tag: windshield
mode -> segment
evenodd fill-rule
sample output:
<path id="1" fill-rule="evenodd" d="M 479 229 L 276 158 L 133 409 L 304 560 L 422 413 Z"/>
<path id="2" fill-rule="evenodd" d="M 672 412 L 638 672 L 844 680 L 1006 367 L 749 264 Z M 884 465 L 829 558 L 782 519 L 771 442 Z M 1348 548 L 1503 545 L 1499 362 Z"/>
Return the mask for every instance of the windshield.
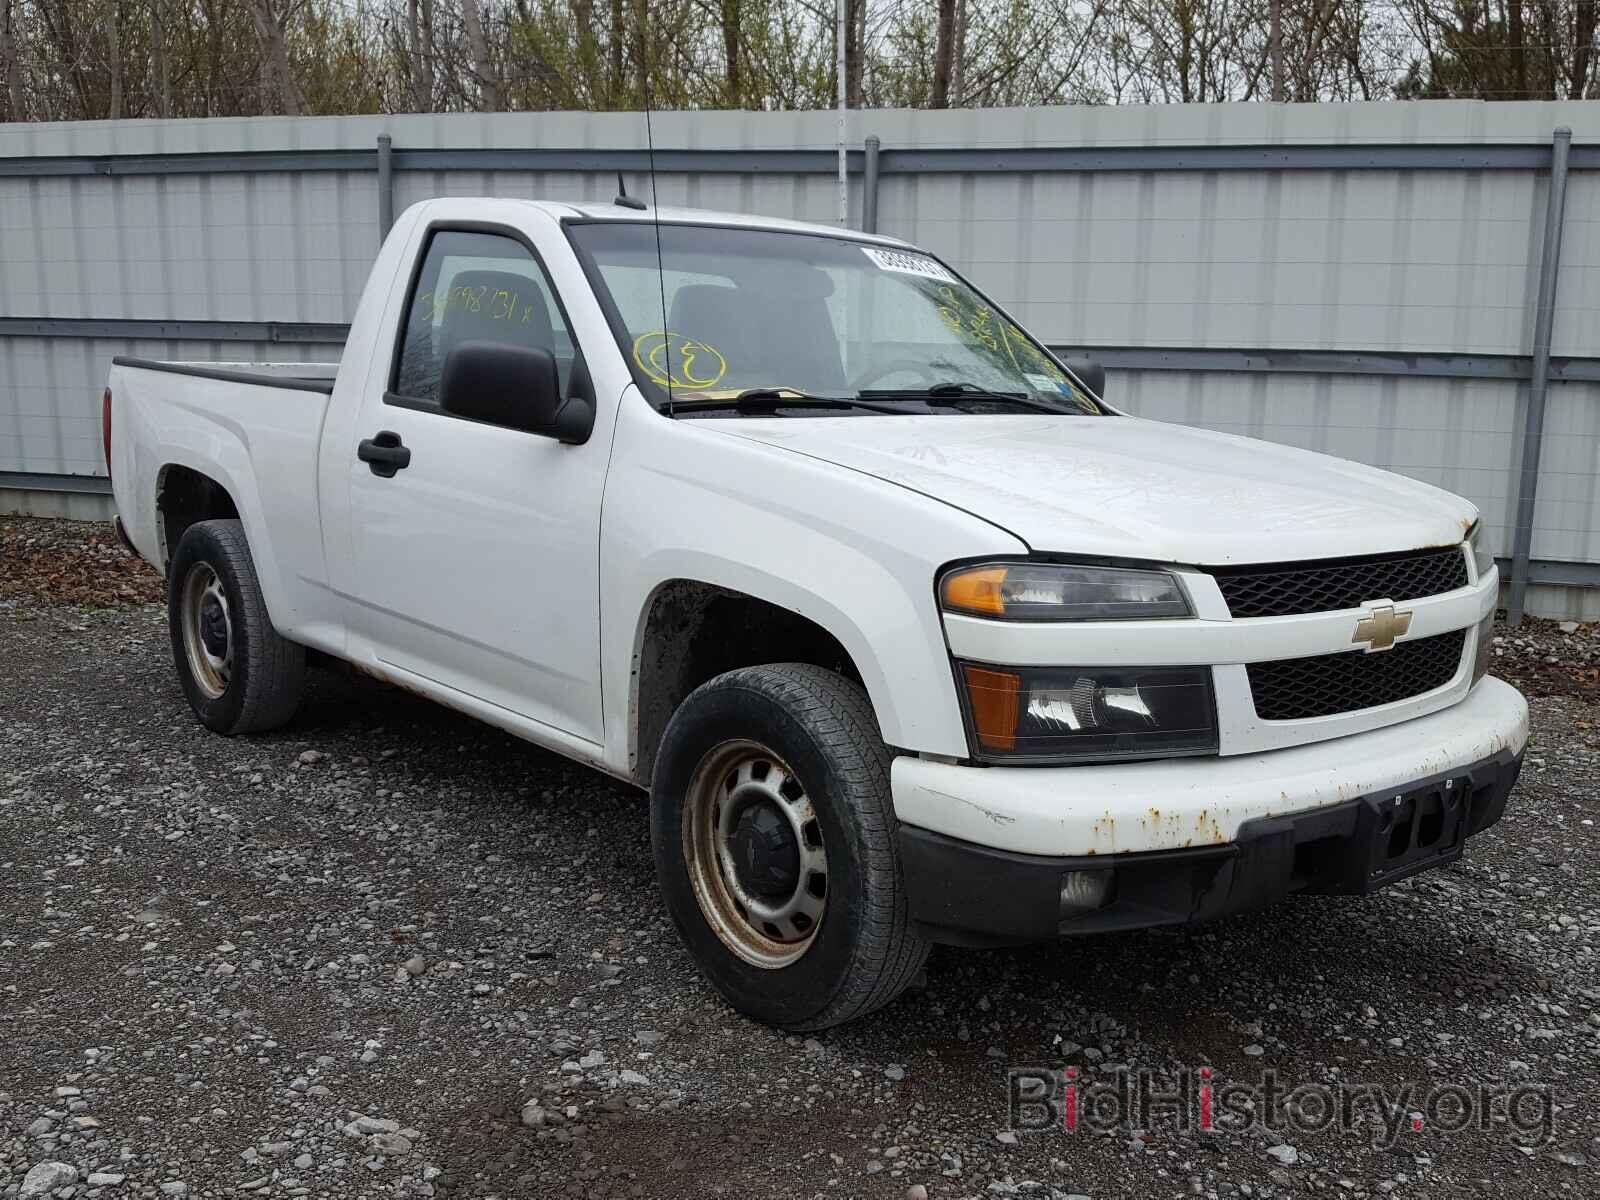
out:
<path id="1" fill-rule="evenodd" d="M 923 253 L 819 235 L 722 227 L 660 224 L 660 270 L 653 223 L 604 221 L 569 225 L 570 236 L 588 261 L 592 281 L 611 300 L 622 348 L 655 404 L 712 409 L 763 396 L 769 412 L 784 399 L 860 400 L 861 406 L 816 406 L 817 412 L 951 411 L 1100 413 L 1100 408 L 1048 351 L 941 264 Z"/>

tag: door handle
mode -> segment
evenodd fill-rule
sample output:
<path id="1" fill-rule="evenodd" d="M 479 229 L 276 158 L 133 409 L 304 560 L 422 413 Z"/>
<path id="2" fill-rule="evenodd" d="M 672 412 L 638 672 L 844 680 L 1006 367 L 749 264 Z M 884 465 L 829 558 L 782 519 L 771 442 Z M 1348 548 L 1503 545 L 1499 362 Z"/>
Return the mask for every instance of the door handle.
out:
<path id="1" fill-rule="evenodd" d="M 399 434 L 385 430 L 378 433 L 374 438 L 361 440 L 358 447 L 358 458 L 362 461 L 369 463 L 372 473 L 381 477 L 392 478 L 397 471 L 408 466 L 411 458 L 411 450 L 403 445 Z"/>

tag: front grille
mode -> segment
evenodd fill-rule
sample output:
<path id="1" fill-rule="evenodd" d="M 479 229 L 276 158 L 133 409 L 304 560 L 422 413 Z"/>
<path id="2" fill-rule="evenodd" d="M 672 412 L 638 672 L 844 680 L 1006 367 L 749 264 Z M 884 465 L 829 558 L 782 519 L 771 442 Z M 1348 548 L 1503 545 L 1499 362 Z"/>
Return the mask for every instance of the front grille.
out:
<path id="1" fill-rule="evenodd" d="M 1310 657 L 1246 665 L 1257 715 L 1264 720 L 1299 720 L 1355 711 L 1418 696 L 1448 683 L 1460 666 L 1467 631 L 1462 630 L 1397 644 L 1391 650 L 1379 652 L 1343 652 Z"/>
<path id="2" fill-rule="evenodd" d="M 1402 601 L 1431 596 L 1466 586 L 1468 582 L 1464 553 L 1459 546 L 1404 554 L 1317 562 L 1219 569 L 1213 572 L 1233 618 L 1279 616 L 1356 608 L 1372 600 Z"/>

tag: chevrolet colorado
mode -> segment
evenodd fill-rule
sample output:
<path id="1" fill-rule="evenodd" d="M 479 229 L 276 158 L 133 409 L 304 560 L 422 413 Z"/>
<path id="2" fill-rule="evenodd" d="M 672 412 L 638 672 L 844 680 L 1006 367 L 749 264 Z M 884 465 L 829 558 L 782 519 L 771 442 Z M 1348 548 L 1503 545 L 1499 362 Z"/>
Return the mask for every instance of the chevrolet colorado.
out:
<path id="1" fill-rule="evenodd" d="M 176 674 L 199 720 L 222 735 L 269 729 L 294 715 L 310 650 L 334 657 L 648 790 L 653 848 L 665 906 L 707 979 L 740 1011 L 791 1030 L 824 1028 L 886 1005 L 918 975 L 932 942 L 990 945 L 1211 918 L 1297 892 L 1363 893 L 1461 856 L 1466 839 L 1501 818 L 1529 734 L 1524 700 L 1485 672 L 1499 578 L 1472 504 L 1423 483 L 1298 449 L 1133 418 L 1106 404 L 1093 371 L 1072 369 L 937 257 L 892 239 L 754 217 L 495 199 L 437 199 L 404 212 L 378 255 L 337 367 L 116 361 L 105 397 L 106 452 L 125 537 L 166 574 Z"/>

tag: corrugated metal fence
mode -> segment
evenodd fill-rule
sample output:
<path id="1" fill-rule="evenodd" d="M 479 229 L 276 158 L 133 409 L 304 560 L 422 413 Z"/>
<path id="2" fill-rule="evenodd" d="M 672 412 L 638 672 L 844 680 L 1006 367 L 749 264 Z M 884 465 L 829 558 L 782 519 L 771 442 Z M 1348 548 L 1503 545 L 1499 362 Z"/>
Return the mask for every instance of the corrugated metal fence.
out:
<path id="1" fill-rule="evenodd" d="M 1367 461 L 1460 491 L 1482 506 L 1501 555 L 1526 554 L 1530 612 L 1600 617 L 1600 105 L 1444 103 L 851 113 L 850 223 L 915 240 L 947 257 L 1055 346 L 1098 354 L 1110 368 L 1109 397 L 1141 415 L 1250 434 Z M 0 126 L 0 509 L 105 514 L 97 398 L 112 354 L 227 360 L 333 358 L 390 214 L 425 196 L 474 194 L 571 199 L 610 198 L 623 171 L 634 194 L 648 194 L 644 120 L 637 114 L 503 114 Z M 833 114 L 669 113 L 654 117 L 660 201 L 828 222 L 835 214 Z M 1539 320 L 1540 283 L 1553 302 Z"/>

